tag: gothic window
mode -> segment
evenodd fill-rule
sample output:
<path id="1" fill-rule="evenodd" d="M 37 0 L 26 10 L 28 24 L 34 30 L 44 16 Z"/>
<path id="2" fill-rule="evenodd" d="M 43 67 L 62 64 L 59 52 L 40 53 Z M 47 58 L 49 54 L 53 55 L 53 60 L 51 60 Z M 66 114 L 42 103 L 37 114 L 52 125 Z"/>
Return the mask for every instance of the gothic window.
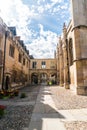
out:
<path id="1" fill-rule="evenodd" d="M 33 62 L 32 63 L 32 68 L 36 68 L 37 62 L 35 61 Z"/>
<path id="2" fill-rule="evenodd" d="M 70 67 L 73 63 L 73 50 L 72 39 L 70 37 L 69 44 L 69 61 Z"/>
<path id="3" fill-rule="evenodd" d="M 42 68 L 46 68 L 46 62 L 44 61 L 42 61 L 41 66 Z"/>
<path id="4" fill-rule="evenodd" d="M 28 62 L 27 60 L 26 65 L 28 68 Z"/>
<path id="5" fill-rule="evenodd" d="M 15 51 L 14 45 L 13 47 L 10 43 L 9 52 L 9 56 L 14 57 L 14 49 Z"/>

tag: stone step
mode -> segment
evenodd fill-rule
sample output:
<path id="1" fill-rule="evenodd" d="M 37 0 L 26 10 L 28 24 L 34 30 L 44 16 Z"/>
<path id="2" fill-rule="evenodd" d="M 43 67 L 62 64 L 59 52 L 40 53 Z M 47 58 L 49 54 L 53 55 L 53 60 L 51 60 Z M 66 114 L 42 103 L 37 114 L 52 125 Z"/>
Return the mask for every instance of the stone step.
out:
<path id="1" fill-rule="evenodd" d="M 25 127 L 26 128 L 22 128 L 22 130 L 29 130 L 29 128 Z"/>

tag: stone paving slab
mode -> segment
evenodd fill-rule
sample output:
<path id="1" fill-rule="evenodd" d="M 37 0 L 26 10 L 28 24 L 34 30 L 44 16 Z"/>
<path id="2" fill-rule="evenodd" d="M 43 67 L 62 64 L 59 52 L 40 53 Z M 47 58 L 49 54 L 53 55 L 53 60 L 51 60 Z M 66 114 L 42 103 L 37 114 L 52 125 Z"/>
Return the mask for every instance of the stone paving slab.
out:
<path id="1" fill-rule="evenodd" d="M 56 130 L 60 129 L 61 130 L 65 130 L 62 121 L 61 123 L 59 119 L 61 118 L 65 118 L 57 111 L 57 108 L 56 108 L 51 96 L 50 92 L 46 89 L 48 88 L 44 89 L 46 88 L 41 88 L 39 94 L 37 98 L 36 104 L 32 115 L 31 120 L 29 127 L 29 130 Z"/>
<path id="2" fill-rule="evenodd" d="M 63 123 L 61 122 L 57 119 L 45 119 L 44 122 L 45 125 L 46 123 L 46 129 L 43 130 L 65 130 Z"/>
<path id="3" fill-rule="evenodd" d="M 29 130 L 65 130 L 63 123 L 61 122 L 57 119 L 42 119 L 42 121 L 31 121 L 30 125 L 29 126 Z"/>
<path id="4" fill-rule="evenodd" d="M 63 120 L 64 117 L 59 114 L 51 113 L 52 114 L 48 114 L 44 113 L 46 114 L 33 113 L 32 116 L 31 121 L 40 121 L 44 119 L 49 119 L 47 120 L 52 119 L 58 119 L 58 121 L 61 117 Z"/>
<path id="5" fill-rule="evenodd" d="M 79 121 L 87 121 L 87 110 L 86 108 L 82 109 L 74 109 L 62 110 L 57 108 L 55 104 L 55 102 L 52 98 L 52 95 L 48 87 L 44 87 L 44 88 L 41 87 L 38 95 L 35 107 L 32 115 L 30 124 L 28 130 L 67 130 L 64 125 L 64 122 L 68 122 L 72 121 L 70 122 Z"/>
<path id="6" fill-rule="evenodd" d="M 59 110 L 60 114 L 61 113 L 66 117 L 65 120 L 67 120 L 74 121 L 72 120 L 77 121 L 87 121 L 87 109 L 75 109 L 71 110 Z"/>
<path id="7" fill-rule="evenodd" d="M 74 109 L 76 110 L 72 110 L 70 111 L 71 115 L 73 115 L 76 121 L 77 120 L 82 121 L 86 121 L 87 120 L 87 116 L 83 111 L 83 110 L 79 109 Z M 87 111 L 87 109 L 83 109 L 85 110 L 84 111 Z"/>
<path id="8" fill-rule="evenodd" d="M 29 126 L 29 129 L 27 130 L 47 130 L 46 125 L 46 123 L 44 123 L 41 121 L 32 121 Z"/>
<path id="9" fill-rule="evenodd" d="M 61 120 L 67 120 L 67 121 L 71 120 L 74 121 L 75 119 L 75 117 L 67 110 L 58 110 L 59 114 L 60 112 L 62 116 L 63 114 L 64 118 Z"/>
<path id="10" fill-rule="evenodd" d="M 41 103 L 37 104 L 36 103 L 33 113 L 44 113 L 45 111 L 45 109 L 44 104 L 39 104 Z"/>

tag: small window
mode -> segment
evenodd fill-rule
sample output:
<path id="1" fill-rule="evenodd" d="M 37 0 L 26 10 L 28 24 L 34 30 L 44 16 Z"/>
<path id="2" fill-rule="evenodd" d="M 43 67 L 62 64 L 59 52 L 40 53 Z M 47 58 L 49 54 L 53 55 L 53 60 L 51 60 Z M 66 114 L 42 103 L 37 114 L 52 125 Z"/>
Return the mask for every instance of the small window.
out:
<path id="1" fill-rule="evenodd" d="M 26 67 L 28 67 L 28 61 L 26 59 Z"/>
<path id="2" fill-rule="evenodd" d="M 23 58 L 23 65 L 25 65 L 25 58 Z"/>
<path id="3" fill-rule="evenodd" d="M 21 64 L 22 60 L 22 56 L 19 52 L 19 56 L 18 60 Z"/>
<path id="4" fill-rule="evenodd" d="M 32 62 L 32 68 L 36 68 L 37 62 L 33 61 L 35 62 Z"/>
<path id="5" fill-rule="evenodd" d="M 15 51 L 14 45 L 13 47 L 10 43 L 9 52 L 9 56 L 14 57 L 14 49 Z"/>
<path id="6" fill-rule="evenodd" d="M 45 68 L 46 68 L 46 62 L 44 61 L 43 60 L 41 64 L 42 66 L 40 67 Z"/>

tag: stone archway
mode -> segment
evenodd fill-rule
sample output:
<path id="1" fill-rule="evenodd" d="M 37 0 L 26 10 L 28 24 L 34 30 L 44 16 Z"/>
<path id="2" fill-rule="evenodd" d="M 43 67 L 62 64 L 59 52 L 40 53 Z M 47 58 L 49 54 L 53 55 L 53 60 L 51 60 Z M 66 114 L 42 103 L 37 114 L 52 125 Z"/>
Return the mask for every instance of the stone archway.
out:
<path id="1" fill-rule="evenodd" d="M 48 78 L 48 77 L 46 73 L 41 73 L 40 76 L 40 81 L 41 85 L 47 85 L 47 84 L 48 80 L 47 82 Z"/>
<path id="2" fill-rule="evenodd" d="M 53 84 L 57 84 L 57 80 L 56 82 L 57 78 L 57 74 L 55 73 L 50 73 L 49 81 Z"/>
<path id="3" fill-rule="evenodd" d="M 4 90 L 8 90 L 11 89 L 11 73 L 6 73 L 5 76 L 5 81 L 4 86 Z"/>
<path id="4" fill-rule="evenodd" d="M 36 73 L 32 73 L 31 78 L 31 84 L 34 84 L 32 85 L 36 84 L 37 86 L 38 82 L 38 74 Z"/>

